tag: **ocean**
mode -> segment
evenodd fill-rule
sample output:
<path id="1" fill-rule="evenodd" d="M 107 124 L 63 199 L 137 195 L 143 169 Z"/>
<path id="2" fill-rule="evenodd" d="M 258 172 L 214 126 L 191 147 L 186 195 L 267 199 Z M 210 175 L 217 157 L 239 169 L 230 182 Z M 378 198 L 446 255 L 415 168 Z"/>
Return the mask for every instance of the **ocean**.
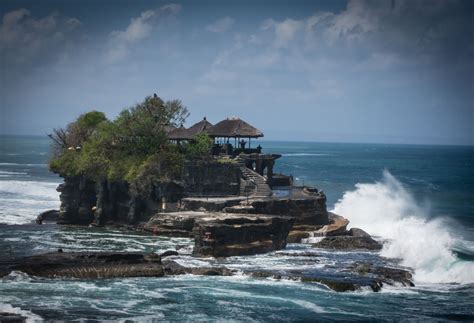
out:
<path id="1" fill-rule="evenodd" d="M 339 270 L 350 262 L 363 261 L 413 269 L 416 287 L 385 286 L 379 294 L 365 289 L 356 292 L 336 293 L 319 284 L 282 280 L 250 278 L 244 275 L 228 277 L 203 277 L 188 275 L 174 277 L 89 280 L 36 278 L 17 271 L 0 280 L 0 310 L 21 313 L 33 320 L 81 320 L 90 322 L 103 320 L 140 321 L 263 321 L 385 320 L 389 321 L 407 319 L 419 321 L 474 320 L 474 185 L 474 147 L 260 141 L 265 153 L 281 153 L 275 171 L 293 175 L 297 184 L 314 186 L 324 191 L 328 199 L 328 209 L 349 219 L 351 227 L 360 227 L 385 243 L 381 252 L 330 252 L 315 248 L 310 244 L 289 244 L 286 250 L 262 255 L 216 259 L 200 259 L 190 256 L 192 240 L 185 238 L 168 238 L 109 228 L 94 228 L 48 224 L 40 226 L 32 223 L 40 212 L 59 207 L 59 198 L 55 189 L 62 179 L 48 171 L 49 141 L 48 137 L 0 136 L 0 257 L 4 259 L 58 250 L 102 250 L 159 252 L 188 244 L 176 261 L 187 266 L 211 264 L 222 265 L 239 270 L 254 268 L 284 271 L 297 268 L 331 277 L 342 277 L 349 274 Z M 307 257 L 308 250 L 318 256 Z"/>

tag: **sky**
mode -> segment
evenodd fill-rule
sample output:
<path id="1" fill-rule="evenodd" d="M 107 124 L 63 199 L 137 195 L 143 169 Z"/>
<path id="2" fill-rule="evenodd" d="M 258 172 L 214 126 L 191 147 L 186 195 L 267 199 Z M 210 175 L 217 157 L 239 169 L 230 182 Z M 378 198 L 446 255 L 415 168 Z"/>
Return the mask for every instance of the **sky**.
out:
<path id="1" fill-rule="evenodd" d="M 1 0 L 0 8 L 0 134 L 43 135 L 74 120 L 79 114 L 92 110 L 104 111 L 111 120 L 123 109 L 134 105 L 155 92 L 165 100 L 180 99 L 191 112 L 187 127 L 206 116 L 213 124 L 227 117 L 238 116 L 263 131 L 266 139 L 299 141 L 474 145 L 474 2 L 450 0 L 304 1 L 248 1 L 112 1 L 70 0 L 17 1 Z"/>

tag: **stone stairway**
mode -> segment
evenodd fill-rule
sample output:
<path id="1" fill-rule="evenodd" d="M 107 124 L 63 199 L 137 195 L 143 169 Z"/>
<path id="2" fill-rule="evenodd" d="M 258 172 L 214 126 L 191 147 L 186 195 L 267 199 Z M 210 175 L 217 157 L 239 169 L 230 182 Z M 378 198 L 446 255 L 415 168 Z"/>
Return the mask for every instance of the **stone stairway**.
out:
<path id="1" fill-rule="evenodd" d="M 267 183 L 265 178 L 259 174 L 248 168 L 244 166 L 240 167 L 243 178 L 241 182 L 241 195 L 245 196 L 247 194 L 246 190 L 246 186 L 249 182 L 253 184 L 249 193 L 249 195 L 254 196 L 264 197 L 272 195 L 272 191 Z"/>

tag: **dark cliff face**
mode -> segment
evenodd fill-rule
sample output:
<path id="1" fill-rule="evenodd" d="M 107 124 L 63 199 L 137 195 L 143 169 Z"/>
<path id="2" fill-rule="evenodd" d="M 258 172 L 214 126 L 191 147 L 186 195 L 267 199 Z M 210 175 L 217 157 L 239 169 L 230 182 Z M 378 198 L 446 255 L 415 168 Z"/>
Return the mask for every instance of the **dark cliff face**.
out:
<path id="1" fill-rule="evenodd" d="M 147 220 L 156 213 L 164 209 L 171 210 L 175 209 L 179 201 L 186 196 L 213 196 L 238 195 L 240 191 L 240 172 L 237 165 L 197 160 L 186 162 L 181 177 L 170 181 L 158 181 L 154 182 L 150 191 L 145 194 L 133 194 L 129 184 L 123 181 L 109 181 L 95 182 L 83 177 L 64 177 L 64 183 L 58 187 L 61 203 L 59 224 L 76 224 L 87 225 L 93 223 L 97 225 L 102 225 L 110 223 L 135 224 Z"/>
<path id="2" fill-rule="evenodd" d="M 125 182 L 114 182 L 104 181 L 99 183 L 90 181 L 84 178 L 65 178 L 63 183 L 57 188 L 61 192 L 60 197 L 61 202 L 59 223 L 66 224 L 92 224 L 101 225 L 113 223 L 132 224 L 149 219 L 154 214 L 162 209 L 164 205 L 172 205 L 180 200 L 183 196 L 183 187 L 174 182 L 158 182 L 154 183 L 152 190 L 147 196 L 135 195 L 131 194 L 129 185 Z"/>
<path id="3" fill-rule="evenodd" d="M 64 183 L 58 186 L 57 190 L 60 194 L 61 205 L 60 210 L 60 214 L 58 223 L 67 224 L 89 224 L 94 220 L 94 214 L 92 208 L 96 205 L 97 197 L 95 183 L 84 178 L 80 177 L 68 177 L 64 179 Z"/>
<path id="4" fill-rule="evenodd" d="M 186 161 L 182 178 L 185 194 L 187 196 L 212 196 L 216 197 L 238 195 L 240 194 L 240 183 L 241 171 L 237 164 L 231 163 L 222 163 L 214 161 L 210 162 L 205 160 Z"/>

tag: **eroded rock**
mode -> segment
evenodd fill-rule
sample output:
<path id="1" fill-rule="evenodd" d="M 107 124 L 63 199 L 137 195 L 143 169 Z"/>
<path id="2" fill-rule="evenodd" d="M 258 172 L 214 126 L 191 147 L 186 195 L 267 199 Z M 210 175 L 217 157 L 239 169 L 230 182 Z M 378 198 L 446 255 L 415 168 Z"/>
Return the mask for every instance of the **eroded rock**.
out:
<path id="1" fill-rule="evenodd" d="M 38 215 L 36 221 L 37 224 L 41 224 L 44 222 L 57 222 L 59 219 L 60 215 L 60 211 L 58 210 L 50 210 L 43 212 Z"/>
<path id="2" fill-rule="evenodd" d="M 322 240 L 314 245 L 315 247 L 327 249 L 342 250 L 358 250 L 362 249 L 367 250 L 380 250 L 383 245 L 376 241 L 369 236 L 362 236 L 358 237 L 348 236 L 329 236 L 331 237 L 326 237 Z"/>
<path id="3" fill-rule="evenodd" d="M 20 271 L 30 275 L 44 277 L 62 277 L 83 278 L 87 279 L 96 278 L 137 277 L 146 277 L 148 276 L 159 277 L 164 275 L 160 257 L 156 254 L 134 253 L 108 252 L 53 252 L 40 255 L 27 257 L 3 265 L 0 271 L 4 275 L 14 271 Z"/>
<path id="4" fill-rule="evenodd" d="M 373 289 L 380 289 L 384 284 L 393 285 L 400 284 L 404 286 L 414 286 L 412 274 L 407 270 L 396 268 L 389 267 L 375 266 L 369 263 L 355 263 L 349 268 L 358 274 L 364 276 L 368 276 L 375 277 L 374 281 L 374 285 Z"/>
<path id="5" fill-rule="evenodd" d="M 223 257 L 258 254 L 283 249 L 286 245 L 286 241 L 289 231 L 293 224 L 294 219 L 290 217 L 262 215 L 224 214 L 213 214 L 207 217 L 197 219 L 193 231 L 195 242 L 193 254 L 203 256 Z"/>

